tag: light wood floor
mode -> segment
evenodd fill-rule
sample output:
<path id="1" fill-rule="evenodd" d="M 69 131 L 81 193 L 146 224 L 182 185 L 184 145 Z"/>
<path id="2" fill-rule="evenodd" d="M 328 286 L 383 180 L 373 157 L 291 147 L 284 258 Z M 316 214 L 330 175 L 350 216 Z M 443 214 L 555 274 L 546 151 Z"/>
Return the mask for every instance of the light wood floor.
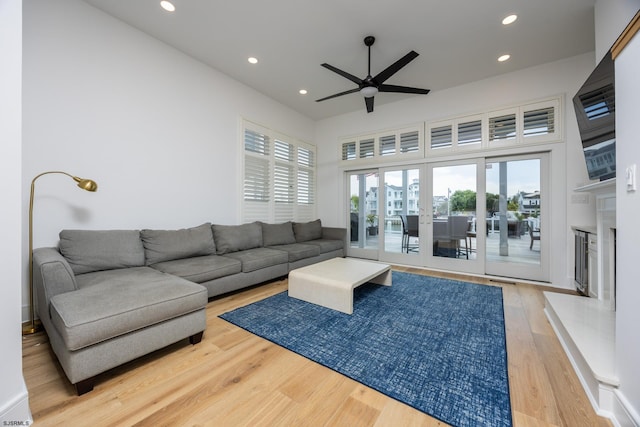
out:
<path id="1" fill-rule="evenodd" d="M 211 301 L 207 308 L 207 328 L 201 343 L 191 346 L 186 340 L 103 374 L 97 378 L 95 390 L 78 398 L 55 359 L 44 332 L 25 337 L 23 341 L 23 368 L 35 425 L 91 426 L 272 426 L 433 426 L 445 424 L 328 369 L 255 336 L 218 318 L 219 314 L 285 290 L 288 281 L 281 280 Z M 514 426 L 612 426 L 609 421 L 595 414 L 561 346 L 543 313 L 543 296 L 540 288 L 530 284 L 503 285 L 507 340 L 508 366 Z M 488 280 L 441 274 L 396 266 L 396 270 L 458 278 L 489 284 Z"/>

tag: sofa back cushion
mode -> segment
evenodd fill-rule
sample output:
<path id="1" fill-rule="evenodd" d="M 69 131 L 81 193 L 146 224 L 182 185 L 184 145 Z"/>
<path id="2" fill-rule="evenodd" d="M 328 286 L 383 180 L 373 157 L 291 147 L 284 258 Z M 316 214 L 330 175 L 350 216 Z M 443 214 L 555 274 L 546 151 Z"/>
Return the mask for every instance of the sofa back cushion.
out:
<path id="1" fill-rule="evenodd" d="M 262 228 L 263 246 L 269 246 L 291 244 L 296 243 L 296 240 L 291 221 L 280 224 L 271 224 L 263 223 L 261 224 Z"/>
<path id="2" fill-rule="evenodd" d="M 144 266 L 145 256 L 139 230 L 62 230 L 60 234 L 59 250 L 68 262 L 75 275 L 96 271 Z"/>
<path id="3" fill-rule="evenodd" d="M 255 248 L 263 246 L 262 233 L 262 229 L 259 222 L 237 225 L 213 225 L 212 227 L 216 248 L 217 254 L 221 255 L 228 253 Z"/>
<path id="4" fill-rule="evenodd" d="M 185 229 L 173 230 L 153 230 L 145 229 L 140 232 L 145 251 L 146 265 L 150 265 L 162 262 L 199 256 L 204 256 L 214 254 L 216 250 L 210 223 L 206 223 L 199 226 Z"/>
<path id="5" fill-rule="evenodd" d="M 295 238 L 298 243 L 322 238 L 322 228 L 321 221 L 322 220 L 318 219 L 310 222 L 300 223 L 293 223 L 293 229 L 295 234 Z"/>

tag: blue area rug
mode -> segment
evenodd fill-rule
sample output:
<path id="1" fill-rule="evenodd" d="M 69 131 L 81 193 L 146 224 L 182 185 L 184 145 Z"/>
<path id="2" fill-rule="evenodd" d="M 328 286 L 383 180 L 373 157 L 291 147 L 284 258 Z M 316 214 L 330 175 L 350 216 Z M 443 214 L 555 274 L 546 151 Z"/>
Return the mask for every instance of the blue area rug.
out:
<path id="1" fill-rule="evenodd" d="M 393 272 L 393 283 L 391 287 L 368 284 L 356 288 L 354 295 L 354 314 L 350 315 L 292 298 L 284 292 L 219 316 L 246 330 L 332 369 L 380 392 L 454 426 L 512 426 L 510 405 L 503 305 L 501 288 L 397 272 Z"/>

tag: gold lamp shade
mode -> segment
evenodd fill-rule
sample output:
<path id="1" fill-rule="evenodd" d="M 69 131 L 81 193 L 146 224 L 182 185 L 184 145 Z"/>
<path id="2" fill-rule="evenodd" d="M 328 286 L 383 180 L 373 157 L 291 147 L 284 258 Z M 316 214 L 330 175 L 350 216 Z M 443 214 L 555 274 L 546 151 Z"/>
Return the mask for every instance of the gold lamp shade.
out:
<path id="1" fill-rule="evenodd" d="M 41 325 L 36 323 L 34 305 L 33 276 L 33 213 L 34 195 L 35 183 L 38 178 L 47 174 L 61 174 L 69 176 L 76 182 L 78 186 L 84 190 L 92 192 L 97 191 L 98 187 L 97 183 L 93 180 L 80 178 L 61 171 L 48 171 L 37 175 L 31 182 L 29 213 L 29 305 L 30 323 L 24 326 L 22 330 L 23 335 L 35 333 L 39 330 Z"/>
<path id="2" fill-rule="evenodd" d="M 97 191 L 98 187 L 97 183 L 95 181 L 88 179 L 84 179 L 77 177 L 73 176 L 72 178 L 77 182 L 78 187 L 79 187 L 87 191 L 93 192 Z"/>

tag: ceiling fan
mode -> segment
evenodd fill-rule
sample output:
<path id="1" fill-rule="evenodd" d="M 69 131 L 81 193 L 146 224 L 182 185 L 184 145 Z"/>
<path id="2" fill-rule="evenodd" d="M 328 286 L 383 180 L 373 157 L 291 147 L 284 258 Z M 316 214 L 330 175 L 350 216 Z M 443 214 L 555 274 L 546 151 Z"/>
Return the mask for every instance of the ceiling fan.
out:
<path id="1" fill-rule="evenodd" d="M 359 92 L 364 96 L 368 114 L 374 110 L 374 96 L 379 92 L 388 92 L 418 94 L 428 94 L 431 90 L 410 87 L 384 84 L 384 82 L 419 55 L 419 54 L 413 50 L 378 74 L 374 77 L 371 76 L 371 47 L 375 41 L 374 36 L 368 36 L 363 40 L 368 49 L 368 74 L 365 79 L 361 79 L 351 74 L 325 63 L 320 65 L 344 77 L 357 84 L 358 88 L 347 90 L 315 101 L 319 102 L 352 93 Z"/>

